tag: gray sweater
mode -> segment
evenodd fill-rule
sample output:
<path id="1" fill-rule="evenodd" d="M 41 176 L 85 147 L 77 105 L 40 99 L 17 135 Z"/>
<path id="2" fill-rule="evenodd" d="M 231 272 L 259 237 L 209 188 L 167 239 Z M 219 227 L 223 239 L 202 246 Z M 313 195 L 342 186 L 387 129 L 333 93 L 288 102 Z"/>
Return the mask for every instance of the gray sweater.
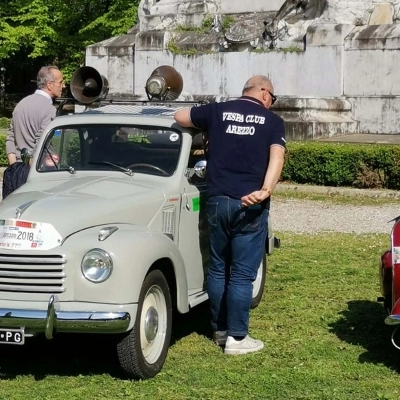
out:
<path id="1" fill-rule="evenodd" d="M 21 161 L 20 153 L 23 148 L 26 148 L 34 153 L 36 145 L 48 123 L 56 116 L 56 109 L 52 104 L 49 98 L 38 93 L 34 93 L 21 100 L 14 109 L 10 127 L 7 133 L 6 144 L 6 150 L 7 154 L 13 153 L 16 155 L 17 161 Z"/>

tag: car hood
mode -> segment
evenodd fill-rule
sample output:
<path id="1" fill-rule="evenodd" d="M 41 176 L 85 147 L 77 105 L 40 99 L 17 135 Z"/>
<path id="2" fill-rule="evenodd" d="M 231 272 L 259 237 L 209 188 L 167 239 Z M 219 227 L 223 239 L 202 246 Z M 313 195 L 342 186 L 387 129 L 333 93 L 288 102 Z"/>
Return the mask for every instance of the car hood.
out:
<path id="1" fill-rule="evenodd" d="M 65 237 L 74 232 L 93 226 L 114 223 L 127 223 L 148 225 L 162 205 L 165 197 L 163 191 L 142 183 L 135 182 L 133 178 L 118 179 L 106 177 L 90 176 L 52 179 L 28 182 L 5 199 L 0 205 L 0 219 L 16 218 L 17 212 L 21 209 L 20 220 L 51 223 L 61 236 Z"/>

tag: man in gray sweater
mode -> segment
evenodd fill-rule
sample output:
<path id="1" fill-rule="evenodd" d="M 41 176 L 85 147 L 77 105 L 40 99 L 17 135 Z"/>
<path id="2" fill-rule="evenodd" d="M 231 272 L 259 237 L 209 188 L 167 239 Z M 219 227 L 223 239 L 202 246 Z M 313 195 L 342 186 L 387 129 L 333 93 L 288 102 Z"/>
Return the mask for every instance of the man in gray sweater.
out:
<path id="1" fill-rule="evenodd" d="M 6 149 L 9 165 L 3 173 L 3 199 L 19 187 L 26 182 L 29 170 L 29 165 L 25 165 L 21 159 L 21 150 L 25 148 L 29 150 L 32 155 L 35 152 L 37 144 L 44 130 L 48 124 L 56 115 L 56 110 L 53 104 L 53 99 L 61 96 L 62 89 L 65 87 L 62 74 L 56 66 L 45 66 L 40 69 L 37 76 L 37 89 L 35 93 L 26 97 L 18 103 L 13 112 L 11 123 L 6 138 Z"/>
<path id="2" fill-rule="evenodd" d="M 26 97 L 18 103 L 13 112 L 11 124 L 7 134 L 6 143 L 6 150 L 9 163 L 11 165 L 17 161 L 21 161 L 21 150 L 25 148 L 34 153 L 38 141 L 46 126 L 56 116 L 56 110 L 53 104 L 53 99 L 61 96 L 62 89 L 65 87 L 63 77 L 58 68 L 54 66 L 45 66 L 40 69 L 37 76 L 37 89 L 35 93 Z"/>

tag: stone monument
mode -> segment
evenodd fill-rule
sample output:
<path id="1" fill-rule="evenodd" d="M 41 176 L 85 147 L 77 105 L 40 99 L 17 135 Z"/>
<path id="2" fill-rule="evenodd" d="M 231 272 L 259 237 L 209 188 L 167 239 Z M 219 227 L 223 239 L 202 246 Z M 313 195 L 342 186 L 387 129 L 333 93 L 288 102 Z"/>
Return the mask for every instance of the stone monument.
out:
<path id="1" fill-rule="evenodd" d="M 144 85 L 151 72 L 160 65 L 171 65 L 182 75 L 184 83 L 182 99 L 221 101 L 240 96 L 243 83 L 253 74 L 264 74 L 271 78 L 279 99 L 273 109 L 285 119 L 289 139 L 312 139 L 359 132 L 387 134 L 400 133 L 400 76 L 397 72 L 400 61 L 400 0 L 254 0 L 247 2 L 240 0 L 141 0 L 138 13 L 138 24 L 124 35 L 89 46 L 86 50 L 86 65 L 93 66 L 109 79 L 111 95 L 145 98 Z"/>

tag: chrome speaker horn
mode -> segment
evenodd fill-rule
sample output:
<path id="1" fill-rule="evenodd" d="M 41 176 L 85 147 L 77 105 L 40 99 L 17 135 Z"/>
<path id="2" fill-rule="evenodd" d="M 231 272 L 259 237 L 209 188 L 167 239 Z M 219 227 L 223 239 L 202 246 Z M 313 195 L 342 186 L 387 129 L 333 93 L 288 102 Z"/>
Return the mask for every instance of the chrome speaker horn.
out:
<path id="1" fill-rule="evenodd" d="M 108 80 L 95 69 L 94 67 L 84 66 L 75 71 L 72 77 L 70 85 L 70 90 L 73 97 L 79 102 L 83 104 L 90 104 L 99 99 L 99 98 L 103 98 L 107 95 L 109 88 L 108 84 Z"/>
<path id="2" fill-rule="evenodd" d="M 172 67 L 167 65 L 163 65 L 155 69 L 152 73 L 148 79 L 146 83 L 145 90 L 149 100 L 176 100 L 182 92 L 183 86 L 183 80 L 181 74 Z"/>

